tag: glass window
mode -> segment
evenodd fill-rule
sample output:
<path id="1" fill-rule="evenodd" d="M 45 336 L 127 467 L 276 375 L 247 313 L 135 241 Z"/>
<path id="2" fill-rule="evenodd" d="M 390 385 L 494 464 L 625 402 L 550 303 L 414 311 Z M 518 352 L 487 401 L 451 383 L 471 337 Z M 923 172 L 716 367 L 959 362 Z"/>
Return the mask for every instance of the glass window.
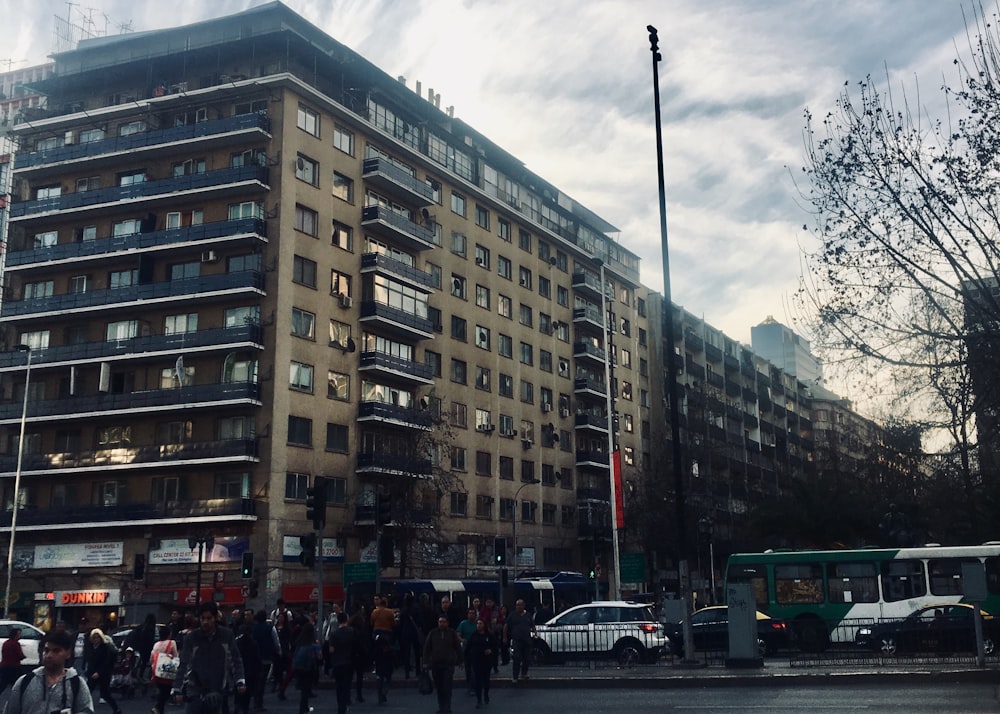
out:
<path id="1" fill-rule="evenodd" d="M 506 242 L 510 242 L 512 237 L 511 230 L 511 226 L 510 222 L 502 218 L 498 219 L 498 236 Z"/>
<path id="2" fill-rule="evenodd" d="M 569 292 L 567 288 L 562 286 L 557 286 L 557 303 L 562 306 L 568 307 L 569 301 Z"/>
<path id="3" fill-rule="evenodd" d="M 429 350 L 425 350 L 424 357 L 424 364 L 431 367 L 433 376 L 438 377 L 442 377 L 442 358 L 439 353 Z"/>
<path id="4" fill-rule="evenodd" d="M 499 387 L 498 392 L 501 397 L 514 398 L 513 376 L 501 373 L 499 376 Z"/>
<path id="5" fill-rule="evenodd" d="M 528 343 L 522 342 L 520 344 L 520 363 L 531 366 L 533 363 L 533 346 Z"/>
<path id="6" fill-rule="evenodd" d="M 931 594 L 937 596 L 958 596 L 964 594 L 964 587 L 962 577 L 962 559 L 955 558 L 937 559 L 929 560 L 927 564 Z M 975 562 L 974 560 L 968 559 L 963 562 Z"/>
<path id="7" fill-rule="evenodd" d="M 452 316 L 451 321 L 451 338 L 463 341 L 467 341 L 467 325 L 466 320 L 457 316 Z"/>
<path id="8" fill-rule="evenodd" d="M 512 262 L 508 259 L 502 256 L 498 256 L 498 274 L 499 276 L 508 280 L 512 280 Z"/>
<path id="9" fill-rule="evenodd" d="M 349 251 L 353 251 L 353 229 L 347 225 L 334 220 L 333 222 L 332 239 L 331 244 L 342 249 Z"/>
<path id="10" fill-rule="evenodd" d="M 457 255 L 464 257 L 467 255 L 467 239 L 465 235 L 459 232 L 452 232 L 452 239 L 451 252 Z"/>
<path id="11" fill-rule="evenodd" d="M 318 162 L 302 154 L 298 154 L 296 161 L 295 174 L 296 178 L 314 186 L 318 186 L 319 180 L 319 166 Z"/>
<path id="12" fill-rule="evenodd" d="M 476 265 L 489 270 L 490 266 L 490 251 L 482 246 L 478 244 L 475 247 L 475 257 Z"/>
<path id="13" fill-rule="evenodd" d="M 477 284 L 476 287 L 476 306 L 489 310 L 490 308 L 490 289 L 485 286 Z"/>
<path id="14" fill-rule="evenodd" d="M 354 202 L 353 180 L 335 171 L 333 173 L 333 180 L 332 195 L 345 201 L 350 203 Z"/>
<path id="15" fill-rule="evenodd" d="M 530 233 L 523 229 L 519 229 L 519 247 L 530 254 L 532 251 L 532 241 Z"/>
<path id="16" fill-rule="evenodd" d="M 451 208 L 452 212 L 464 217 L 466 216 L 466 200 L 463 195 L 453 192 L 451 196 Z"/>
<path id="17" fill-rule="evenodd" d="M 927 586 L 923 563 L 919 560 L 900 559 L 884 562 L 881 566 L 881 575 L 883 595 L 886 602 L 894 602 L 927 595 Z"/>
<path id="18" fill-rule="evenodd" d="M 485 207 L 477 204 L 476 207 L 475 219 L 478 226 L 488 231 L 490 227 L 490 217 L 489 210 Z"/>
<path id="19" fill-rule="evenodd" d="M 522 266 L 519 269 L 519 285 L 528 290 L 532 290 L 532 274 L 530 270 Z"/>
<path id="20" fill-rule="evenodd" d="M 339 125 L 334 125 L 334 136 L 333 143 L 334 147 L 347 154 L 354 156 L 354 134 L 349 130 Z"/>
<path id="21" fill-rule="evenodd" d="M 490 330 L 483 326 L 477 325 L 475 335 L 475 343 L 477 347 L 486 350 L 490 350 Z"/>
<path id="22" fill-rule="evenodd" d="M 463 361 L 455 359 L 452 359 L 451 364 L 451 371 L 450 373 L 451 381 L 460 384 L 466 384 L 467 380 L 467 363 Z"/>
<path id="23" fill-rule="evenodd" d="M 498 314 L 508 319 L 512 319 L 512 298 L 502 294 L 498 296 Z"/>
<path id="24" fill-rule="evenodd" d="M 830 563 L 827 567 L 828 597 L 831 602 L 840 603 L 869 602 L 878 602 L 879 598 L 877 579 L 877 570 L 874 563 Z"/>
<path id="25" fill-rule="evenodd" d="M 467 299 L 467 283 L 465 278 L 459 275 L 453 273 L 451 279 L 451 292 L 452 296 L 457 297 L 464 300 Z"/>
<path id="26" fill-rule="evenodd" d="M 297 113 L 296 126 L 301 129 L 314 136 L 320 137 L 320 116 L 318 112 L 304 105 L 299 104 Z"/>
<path id="27" fill-rule="evenodd" d="M 310 479 L 308 474 L 294 473 L 286 473 L 285 496 L 285 500 L 305 500 L 306 494 Z"/>
<path id="28" fill-rule="evenodd" d="M 328 387 L 327 394 L 328 398 L 345 401 L 350 400 L 350 375 L 330 370 L 328 372 Z"/>
<path id="29" fill-rule="evenodd" d="M 317 266 L 316 262 L 295 254 L 293 261 L 293 281 L 314 288 L 316 287 L 317 273 Z"/>
<path id="30" fill-rule="evenodd" d="M 484 391 L 491 391 L 491 369 L 477 365 L 475 388 Z"/>
<path id="31" fill-rule="evenodd" d="M 499 478 L 505 480 L 513 480 L 514 470 L 514 460 L 512 457 L 500 455 L 498 462 L 498 470 Z"/>
<path id="32" fill-rule="evenodd" d="M 315 316 L 313 313 L 296 308 L 292 308 L 291 334 L 295 336 L 311 339 L 315 339 Z"/>
<path id="33" fill-rule="evenodd" d="M 318 213 L 302 205 L 296 205 L 295 210 L 295 222 L 294 226 L 295 230 L 302 232 L 314 237 L 318 236 Z"/>
<path id="34" fill-rule="evenodd" d="M 290 374 L 289 385 L 291 389 L 308 392 L 312 393 L 314 382 L 314 370 L 313 366 L 293 361 L 290 364 Z"/>
<path id="35" fill-rule="evenodd" d="M 450 505 L 450 515 L 461 517 L 467 516 L 467 512 L 468 494 L 463 492 L 451 492 Z"/>
<path id="36" fill-rule="evenodd" d="M 327 423 L 327 427 L 326 450 L 343 453 L 348 452 L 349 444 L 349 429 L 347 425 L 331 423 Z"/>
<path id="37" fill-rule="evenodd" d="M 307 418 L 290 415 L 288 417 L 288 431 L 287 442 L 292 445 L 307 446 L 311 446 L 312 442 L 311 434 L 312 420 Z"/>
<path id="38" fill-rule="evenodd" d="M 819 564 L 811 563 L 774 565 L 775 594 L 776 600 L 779 604 L 813 603 L 820 603 L 824 602 L 822 569 Z"/>
<path id="39" fill-rule="evenodd" d="M 498 337 L 498 352 L 502 357 L 512 358 L 512 348 L 513 342 L 511 336 L 500 333 Z"/>

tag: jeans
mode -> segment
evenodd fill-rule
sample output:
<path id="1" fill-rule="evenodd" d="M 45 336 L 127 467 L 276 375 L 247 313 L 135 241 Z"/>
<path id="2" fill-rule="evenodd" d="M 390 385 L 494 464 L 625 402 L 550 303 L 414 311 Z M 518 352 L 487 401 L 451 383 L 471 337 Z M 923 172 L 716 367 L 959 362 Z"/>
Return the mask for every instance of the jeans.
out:
<path id="1" fill-rule="evenodd" d="M 455 666 L 451 665 L 435 666 L 431 667 L 431 672 L 435 687 L 438 701 L 438 710 L 442 712 L 451 712 L 451 707 L 454 673 Z"/>
<path id="2" fill-rule="evenodd" d="M 531 644 L 530 640 L 526 641 L 522 640 L 511 640 L 513 668 L 512 676 L 515 680 L 522 676 L 527 676 Z"/>
<path id="3" fill-rule="evenodd" d="M 335 681 L 337 705 L 338 705 L 338 714 L 346 714 L 350 701 L 351 685 L 354 672 L 354 668 L 352 664 L 335 665 L 332 668 L 333 674 Z"/>
<path id="4" fill-rule="evenodd" d="M 473 678 L 477 703 L 482 703 L 485 697 L 485 702 L 489 703 L 490 680 L 493 664 L 490 658 L 481 660 L 472 664 L 473 674 Z"/>

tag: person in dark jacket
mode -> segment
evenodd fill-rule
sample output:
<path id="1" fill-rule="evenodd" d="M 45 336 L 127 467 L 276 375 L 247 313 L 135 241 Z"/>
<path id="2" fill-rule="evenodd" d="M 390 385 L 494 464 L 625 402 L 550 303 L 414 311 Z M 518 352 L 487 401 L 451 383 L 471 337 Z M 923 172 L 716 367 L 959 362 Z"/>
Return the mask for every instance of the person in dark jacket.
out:
<path id="1" fill-rule="evenodd" d="M 112 695 L 110 689 L 110 681 L 117 658 L 117 652 L 110 637 L 97 627 L 90 631 L 89 637 L 92 647 L 90 658 L 90 663 L 87 669 L 91 692 L 98 688 L 100 698 L 111 706 L 113 714 L 122 714 L 121 709 Z"/>
<path id="2" fill-rule="evenodd" d="M 279 662 L 281 655 L 281 646 L 275 626 L 268 620 L 266 611 L 260 609 L 253 617 L 252 636 L 257 646 L 261 661 L 261 669 L 260 676 L 255 679 L 248 679 L 248 686 L 252 691 L 253 705 L 255 710 L 263 711 L 263 696 L 268 679 L 272 676 L 275 665 Z"/>
<path id="3" fill-rule="evenodd" d="M 218 711 L 225 712 L 229 694 L 234 691 L 238 694 L 244 693 L 246 688 L 242 659 L 231 630 L 219 624 L 217 603 L 208 600 L 199 606 L 199 628 L 193 630 L 185 636 L 173 692 L 176 700 L 187 699 L 187 714 L 211 714 Z"/>
<path id="4" fill-rule="evenodd" d="M 248 622 L 241 625 L 236 640 L 236 645 L 243 663 L 244 675 L 247 682 L 251 684 L 242 693 L 238 692 L 235 698 L 235 706 L 237 714 L 249 714 L 252 695 L 256 694 L 257 688 L 257 683 L 263 681 L 263 665 L 257 642 L 253 636 L 252 627 Z"/>
<path id="5" fill-rule="evenodd" d="M 425 642 L 423 654 L 424 666 L 430 668 L 438 699 L 438 711 L 447 714 L 451 712 L 451 706 L 454 671 L 462 662 L 462 644 L 457 632 L 449 627 L 447 615 L 442 613 L 438 618 L 438 626 L 430 632 Z"/>
<path id="6" fill-rule="evenodd" d="M 145 672 L 153 645 L 158 639 L 158 632 L 154 613 L 148 613 L 142 624 L 131 632 L 126 643 L 127 647 L 132 647 L 139 660 L 138 671 Z"/>
<path id="7" fill-rule="evenodd" d="M 355 675 L 356 701 L 360 703 L 364 702 L 363 693 L 364 676 L 371 666 L 371 653 L 372 645 L 371 636 L 368 626 L 368 617 L 363 606 L 350 619 L 350 624 L 358 636 L 358 646 L 355 653 Z"/>
<path id="8" fill-rule="evenodd" d="M 300 691 L 299 714 L 307 714 L 309 709 L 308 701 L 311 696 L 314 683 L 317 678 L 320 653 L 314 625 L 310 622 L 306 622 L 301 627 L 294 643 L 292 659 L 294 676 Z"/>
<path id="9" fill-rule="evenodd" d="M 392 637 L 379 630 L 374 636 L 372 652 L 377 683 L 378 699 L 379 704 L 386 704 L 387 696 L 394 667 L 394 654 Z"/>
<path id="10" fill-rule="evenodd" d="M 411 654 L 413 659 L 412 669 L 419 673 L 420 669 L 420 659 L 423 641 L 421 622 L 421 612 L 412 593 L 408 593 L 404 599 L 404 604 L 400 613 L 398 630 L 399 634 L 398 639 L 400 647 L 400 654 L 406 678 L 409 679 L 411 671 Z"/>
<path id="11" fill-rule="evenodd" d="M 357 651 L 360 646 L 359 637 L 353 628 L 348 623 L 347 613 L 341 612 L 337 614 L 337 627 L 332 630 L 328 639 L 328 648 L 330 655 L 330 663 L 335 681 L 338 710 L 338 714 L 346 714 L 350 699 L 350 691 Z"/>
<path id="12" fill-rule="evenodd" d="M 476 623 L 476 631 L 465 641 L 465 653 L 467 666 L 471 668 L 475 694 L 477 699 L 476 708 L 480 708 L 484 703 L 489 705 L 490 680 L 494 659 L 499 643 L 483 618 L 477 618 Z"/>

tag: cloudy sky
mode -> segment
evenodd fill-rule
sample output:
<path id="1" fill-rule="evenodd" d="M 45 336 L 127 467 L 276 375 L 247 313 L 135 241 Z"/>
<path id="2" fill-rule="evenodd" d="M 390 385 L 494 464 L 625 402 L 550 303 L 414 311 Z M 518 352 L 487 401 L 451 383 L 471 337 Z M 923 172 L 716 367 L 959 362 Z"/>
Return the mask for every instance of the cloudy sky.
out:
<path id="1" fill-rule="evenodd" d="M 955 46 L 966 42 L 962 2 L 955 0 L 629 0 L 285 0 L 290 7 L 391 74 L 436 90 L 445 106 L 549 180 L 621 229 L 619 240 L 642 257 L 642 282 L 662 291 L 651 57 L 646 25 L 658 27 L 663 61 L 659 64 L 673 300 L 740 341 L 750 342 L 750 327 L 770 315 L 792 326 L 800 316 L 790 303 L 801 273 L 800 250 L 810 239 L 802 227 L 809 219 L 797 201 L 790 173 L 801 172 L 803 110 L 824 116 L 845 84 L 871 74 L 914 92 L 918 78 L 922 101 L 951 77 Z M 66 21 L 99 34 L 155 29 L 233 13 L 262 3 L 258 0 L 173 0 L 169 3 L 127 0 L 86 0 L 74 5 L 65 2 L 0 0 L 3 15 L 16 31 L 6 37 L 0 58 L 18 67 L 42 61 L 56 46 L 57 28 Z"/>

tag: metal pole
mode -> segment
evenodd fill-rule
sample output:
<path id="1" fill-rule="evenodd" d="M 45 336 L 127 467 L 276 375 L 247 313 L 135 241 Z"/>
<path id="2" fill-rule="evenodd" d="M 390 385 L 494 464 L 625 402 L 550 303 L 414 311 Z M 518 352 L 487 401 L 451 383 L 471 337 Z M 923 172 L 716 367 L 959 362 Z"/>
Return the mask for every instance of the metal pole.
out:
<path id="1" fill-rule="evenodd" d="M 198 551 L 198 559 L 196 575 L 196 608 L 201 605 L 201 593 L 202 575 L 204 552 L 205 542 L 204 538 L 197 539 Z"/>
<path id="2" fill-rule="evenodd" d="M 17 517 L 20 506 L 20 487 L 22 471 L 26 418 L 30 380 L 30 374 L 32 354 L 32 348 L 27 345 L 19 345 L 17 349 L 27 351 L 27 363 L 18 448 L 18 454 L 16 466 L 9 545 L 7 559 L 7 572 L 4 605 L 5 619 L 11 619 L 10 599 L 15 547 Z"/>
<path id="3" fill-rule="evenodd" d="M 607 288 L 604 260 L 600 260 L 600 267 L 602 320 L 604 335 L 606 399 L 609 459 L 611 528 L 612 540 L 612 566 L 609 570 L 609 595 L 613 594 L 613 600 L 621 600 L 620 573 L 620 559 L 617 523 L 618 519 L 617 508 L 617 483 L 615 477 L 614 399 L 611 387 L 611 351 L 613 347 L 611 337 L 613 326 L 609 325 L 609 313 L 611 307 L 608 303 Z"/>
<path id="4" fill-rule="evenodd" d="M 671 293 L 665 190 L 661 120 L 658 74 L 658 63 L 662 58 L 658 46 L 658 33 L 654 26 L 648 25 L 652 61 L 659 204 L 664 298 L 667 327 L 666 363 L 668 396 L 671 432 L 672 461 L 675 493 L 675 511 L 679 588 L 684 611 L 682 626 L 685 653 L 684 662 L 693 662 L 695 651 L 690 619 L 691 599 L 686 532 L 686 513 L 680 436 L 677 375 L 677 360 L 675 350 L 675 335 L 674 312 Z"/>
<path id="5" fill-rule="evenodd" d="M 316 560 L 316 571 L 318 593 L 317 616 L 317 626 L 319 630 L 318 636 L 322 640 L 323 620 L 323 554 L 324 550 L 323 545 L 323 530 L 321 527 L 317 532 L 317 546 L 318 552 Z"/>

